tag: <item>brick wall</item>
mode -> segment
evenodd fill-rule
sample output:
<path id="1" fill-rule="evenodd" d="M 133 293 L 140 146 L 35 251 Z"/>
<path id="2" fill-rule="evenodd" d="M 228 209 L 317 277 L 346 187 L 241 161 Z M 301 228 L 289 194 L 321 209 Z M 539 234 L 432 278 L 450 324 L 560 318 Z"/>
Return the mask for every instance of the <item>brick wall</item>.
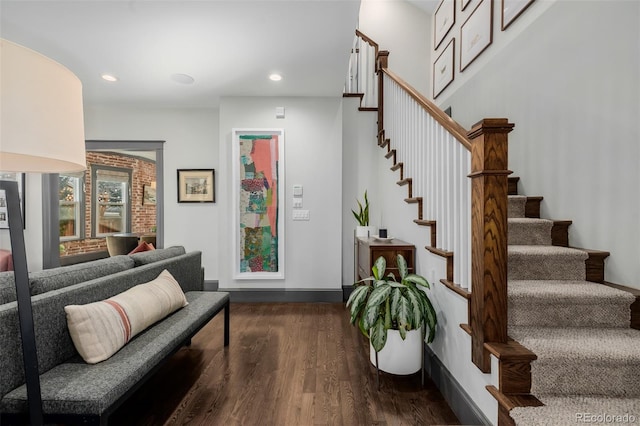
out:
<path id="1" fill-rule="evenodd" d="M 131 193 L 131 232 L 141 234 L 149 234 L 156 225 L 156 204 L 143 204 L 144 186 L 155 182 L 156 170 L 155 162 L 144 158 L 107 152 L 87 152 L 86 156 L 88 169 L 85 175 L 85 223 L 84 230 L 86 239 L 67 241 L 60 244 L 65 248 L 60 252 L 61 256 L 68 256 L 97 251 L 106 251 L 106 238 L 91 238 L 92 230 L 91 191 L 91 165 L 99 165 L 115 167 L 132 170 Z"/>

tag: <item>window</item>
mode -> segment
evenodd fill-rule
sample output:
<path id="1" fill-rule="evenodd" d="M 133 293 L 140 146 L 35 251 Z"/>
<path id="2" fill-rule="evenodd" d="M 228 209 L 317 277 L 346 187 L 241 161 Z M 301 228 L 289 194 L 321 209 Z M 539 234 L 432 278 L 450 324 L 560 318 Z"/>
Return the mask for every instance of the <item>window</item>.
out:
<path id="1" fill-rule="evenodd" d="M 92 224 L 92 232 L 94 237 L 100 237 L 110 235 L 116 233 L 123 233 L 130 232 L 131 226 L 130 227 L 131 208 L 130 204 L 131 170 L 102 166 L 94 166 L 92 170 L 92 213 L 93 217 Z"/>
<path id="2" fill-rule="evenodd" d="M 84 172 L 76 174 L 59 174 L 59 231 L 60 241 L 67 241 L 81 238 L 83 233 L 84 221 Z"/>

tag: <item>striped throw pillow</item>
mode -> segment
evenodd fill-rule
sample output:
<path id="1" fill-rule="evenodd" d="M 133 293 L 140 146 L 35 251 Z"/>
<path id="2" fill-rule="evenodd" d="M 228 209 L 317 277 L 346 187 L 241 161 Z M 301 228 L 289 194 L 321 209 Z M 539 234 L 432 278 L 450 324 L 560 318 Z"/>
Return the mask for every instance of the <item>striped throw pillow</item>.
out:
<path id="1" fill-rule="evenodd" d="M 153 281 L 135 286 L 128 290 L 108 299 L 83 305 L 69 305 L 64 307 L 66 314 L 69 331 L 74 344 L 78 352 L 87 363 L 94 364 L 109 358 L 125 345 L 136 335 L 151 325 L 188 304 L 185 296 L 179 284 L 168 271 L 165 270 Z"/>

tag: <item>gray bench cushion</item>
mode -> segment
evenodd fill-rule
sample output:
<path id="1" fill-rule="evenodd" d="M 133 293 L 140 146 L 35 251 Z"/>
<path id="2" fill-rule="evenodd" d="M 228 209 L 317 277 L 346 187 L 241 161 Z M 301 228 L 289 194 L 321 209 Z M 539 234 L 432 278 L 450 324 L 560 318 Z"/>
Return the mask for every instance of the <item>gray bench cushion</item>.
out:
<path id="1" fill-rule="evenodd" d="M 126 270 L 134 268 L 134 260 L 128 256 L 122 255 L 88 262 L 29 273 L 30 287 L 32 296 L 69 286 Z M 15 284 L 13 276 L 13 272 L 5 272 L 0 275 L 0 304 L 12 302 L 16 300 L 15 291 Z"/>
<path id="2" fill-rule="evenodd" d="M 177 348 L 212 317 L 230 299 L 227 292 L 188 292 L 186 295 L 189 305 L 161 321 L 136 337 L 112 357 L 105 361 L 94 365 L 85 364 L 81 359 L 59 365 L 42 375 L 41 380 L 43 407 L 44 413 L 79 414 L 101 414 L 111 406 L 159 362 Z M 23 385 L 5 396 L 0 403 L 0 408 L 7 412 L 23 412 L 27 410 L 26 387 Z"/>
<path id="3" fill-rule="evenodd" d="M 122 256 L 116 256 L 85 263 L 66 266 L 53 269 L 34 272 L 30 273 L 31 289 L 31 294 L 35 295 L 98 278 L 130 269 L 134 266 L 128 256 Z"/>
<path id="4" fill-rule="evenodd" d="M 14 271 L 5 271 L 0 273 L 0 304 L 8 303 L 16 300 L 15 286 L 14 277 Z"/>
<path id="5" fill-rule="evenodd" d="M 136 253 L 129 255 L 129 256 L 134 262 L 136 267 L 146 264 L 158 261 L 185 254 L 186 252 L 183 246 L 173 246 L 168 248 L 163 249 L 159 249 Z"/>

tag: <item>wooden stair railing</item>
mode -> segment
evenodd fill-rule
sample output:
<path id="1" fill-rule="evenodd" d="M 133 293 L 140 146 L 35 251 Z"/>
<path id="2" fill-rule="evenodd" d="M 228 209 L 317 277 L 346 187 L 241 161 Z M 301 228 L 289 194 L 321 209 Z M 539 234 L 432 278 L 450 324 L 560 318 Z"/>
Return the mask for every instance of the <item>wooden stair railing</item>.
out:
<path id="1" fill-rule="evenodd" d="M 370 91 L 366 90 L 373 88 L 378 82 L 372 81 L 375 77 L 375 73 L 376 59 L 379 53 L 379 47 L 377 43 L 367 36 L 358 30 L 356 30 L 356 36 L 352 50 L 351 55 L 348 79 L 343 97 L 358 97 L 360 101 L 359 111 L 377 111 L 377 105 L 373 104 L 378 101 L 375 90 Z M 366 72 L 371 67 L 371 76 Z"/>
<path id="2" fill-rule="evenodd" d="M 379 139 L 378 144 L 382 147 L 384 141 L 386 144 L 387 149 L 390 149 L 390 141 L 384 138 L 384 85 L 383 74 L 384 70 L 387 70 L 389 52 L 385 50 L 386 51 L 379 51 L 376 58 L 376 73 L 378 77 L 378 118 L 377 122 Z"/>
<path id="3" fill-rule="evenodd" d="M 378 82 L 378 145 L 387 150 L 386 157 L 393 158 L 392 170 L 400 170 L 399 185 L 407 185 L 409 194 L 405 202 L 418 204 L 418 218 L 414 221 L 420 225 L 431 227 L 431 240 L 427 250 L 447 260 L 447 277 L 440 282 L 470 300 L 469 328 L 472 338 L 472 360 L 482 372 L 490 372 L 490 352 L 485 343 L 508 345 L 507 326 L 507 206 L 508 176 L 511 172 L 507 168 L 508 155 L 507 136 L 514 126 L 505 119 L 485 119 L 478 123 L 469 132 L 413 88 L 388 69 L 388 51 L 380 51 L 377 62 Z M 397 161 L 397 150 L 391 147 L 391 141 L 385 134 L 384 78 L 391 79 L 404 89 L 419 105 L 471 153 L 471 169 L 468 177 L 472 179 L 471 202 L 471 257 L 472 261 L 471 292 L 463 289 L 454 283 L 453 270 L 454 252 L 437 248 L 437 223 L 423 217 L 423 198 L 414 194 L 412 177 L 405 176 L 403 163 Z"/>

